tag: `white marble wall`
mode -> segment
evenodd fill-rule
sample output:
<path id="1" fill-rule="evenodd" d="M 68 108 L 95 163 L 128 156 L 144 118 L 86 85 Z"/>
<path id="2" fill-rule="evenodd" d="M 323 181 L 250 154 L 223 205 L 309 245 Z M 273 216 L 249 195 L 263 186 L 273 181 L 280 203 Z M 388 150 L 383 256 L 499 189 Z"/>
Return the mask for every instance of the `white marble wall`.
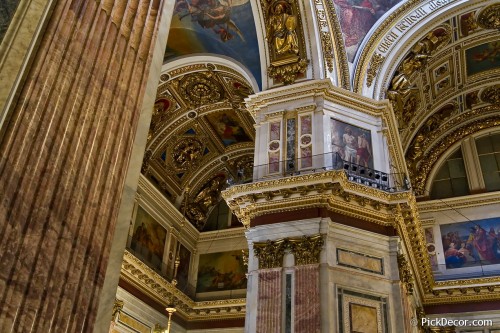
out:
<path id="1" fill-rule="evenodd" d="M 311 219 L 259 226 L 247 231 L 250 252 L 249 261 L 249 280 L 247 294 L 247 314 L 245 332 L 254 332 L 256 328 L 258 277 L 258 259 L 254 258 L 252 243 L 289 237 L 295 237 L 320 233 L 326 234 L 325 245 L 320 257 L 321 332 L 339 332 L 338 321 L 338 288 L 386 299 L 387 304 L 388 332 L 405 332 L 401 292 L 397 262 L 398 243 L 399 237 L 388 237 L 332 222 L 328 217 Z M 337 261 L 337 248 L 363 254 L 383 260 L 383 274 L 379 274 L 339 265 Z M 285 256 L 285 266 L 290 265 L 290 258 Z"/>

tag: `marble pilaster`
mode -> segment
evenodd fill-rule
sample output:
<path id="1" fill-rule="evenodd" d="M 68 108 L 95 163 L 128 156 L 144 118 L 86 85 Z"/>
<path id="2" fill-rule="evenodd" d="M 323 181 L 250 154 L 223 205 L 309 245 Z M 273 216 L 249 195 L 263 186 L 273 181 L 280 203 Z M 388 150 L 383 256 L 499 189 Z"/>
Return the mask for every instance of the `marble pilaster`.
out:
<path id="1" fill-rule="evenodd" d="M 263 269 L 259 271 L 258 280 L 258 297 L 257 320 L 257 333 L 270 333 L 281 332 L 282 318 L 282 268 L 273 268 L 271 269 Z"/>
<path id="2" fill-rule="evenodd" d="M 294 320 L 295 332 L 319 333 L 321 328 L 320 325 L 320 305 L 319 282 L 319 264 L 313 264 L 311 265 L 301 265 L 295 267 L 295 301 Z"/>
<path id="3" fill-rule="evenodd" d="M 0 227 L 0 304 L 0 327 L 10 332 L 92 332 L 98 305 L 102 289 L 127 169 L 133 144 L 151 60 L 150 52 L 158 27 L 160 0 L 107 1 L 73 1 L 56 1 L 56 2 L 30 69 L 0 143 L 0 186 L 4 193 L 0 207 L 0 221 L 5 221 Z"/>

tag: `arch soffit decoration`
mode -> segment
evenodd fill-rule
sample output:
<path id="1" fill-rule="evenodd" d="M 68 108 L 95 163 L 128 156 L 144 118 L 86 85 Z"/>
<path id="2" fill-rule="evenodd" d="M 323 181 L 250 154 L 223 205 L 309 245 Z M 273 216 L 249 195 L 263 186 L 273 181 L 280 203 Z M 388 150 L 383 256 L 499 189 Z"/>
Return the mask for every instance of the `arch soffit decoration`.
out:
<path id="1" fill-rule="evenodd" d="M 234 178 L 238 169 L 247 167 L 253 160 L 255 133 L 251 116 L 244 108 L 243 99 L 258 89 L 256 81 L 244 67 L 231 59 L 209 55 L 199 55 L 179 58 L 163 65 L 155 103 L 142 172 L 160 191 L 180 209 L 182 198 L 187 187 L 189 200 L 193 200 L 215 177 Z"/>
<path id="2" fill-rule="evenodd" d="M 437 152 L 446 152 L 440 145 L 446 144 L 447 148 L 454 143 L 452 138 L 459 140 L 465 133 L 472 134 L 476 131 L 497 126 L 496 116 L 500 107 L 493 96 L 499 94 L 500 68 L 496 67 L 486 72 L 470 75 L 466 71 L 466 50 L 499 40 L 499 31 L 494 29 L 486 29 L 477 24 L 464 34 L 461 20 L 471 14 L 477 19 L 486 8 L 491 8 L 495 1 L 480 1 L 472 3 L 463 1 L 454 1 L 431 13 L 402 36 L 380 63 L 370 88 L 366 82 L 373 58 L 358 65 L 355 86 L 359 93 L 371 96 L 375 99 L 381 99 L 387 96 L 386 92 L 390 89 L 401 65 L 412 53 L 416 44 L 428 37 L 431 32 L 445 24 L 453 25 L 450 30 L 452 36 L 450 43 L 436 49 L 422 67 L 422 72 L 416 70 L 410 77 L 419 83 L 411 87 L 418 91 L 421 105 L 409 119 L 398 119 L 399 123 L 411 125 L 406 128 L 400 128 L 400 134 L 406 154 L 409 172 L 413 171 L 412 182 L 415 189 L 422 195 L 430 178 L 429 174 L 439 156 L 435 156 Z M 420 8 L 424 7 L 426 3 L 412 6 L 377 35 L 385 36 L 394 30 L 393 26 L 410 13 L 415 13 Z M 381 39 L 376 43 L 366 44 L 363 50 L 366 60 L 370 50 L 375 55 Z M 443 82 L 447 83 L 441 93 L 437 89 Z M 434 73 L 442 70 L 443 75 L 436 77 Z M 394 107 L 397 118 L 398 109 Z M 472 102 L 470 96 L 476 97 Z"/>

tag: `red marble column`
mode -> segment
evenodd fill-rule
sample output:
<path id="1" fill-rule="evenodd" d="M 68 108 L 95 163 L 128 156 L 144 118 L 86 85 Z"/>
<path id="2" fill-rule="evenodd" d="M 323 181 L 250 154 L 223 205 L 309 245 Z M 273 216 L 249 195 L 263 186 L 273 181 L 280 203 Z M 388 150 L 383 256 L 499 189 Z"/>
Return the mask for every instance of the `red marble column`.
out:
<path id="1" fill-rule="evenodd" d="M 320 332 L 320 307 L 319 284 L 319 264 L 313 264 L 311 265 L 306 265 L 296 266 L 295 271 L 295 298 L 294 325 L 296 333 L 313 333 Z"/>
<path id="2" fill-rule="evenodd" d="M 2 193 L 0 209 L 0 324 L 3 332 L 92 332 L 123 187 L 151 60 L 151 49 L 158 28 L 160 0 L 99 1 L 87 0 L 56 0 L 50 20 L 14 109 L 0 142 L 0 188 Z"/>
<path id="3" fill-rule="evenodd" d="M 263 269 L 259 271 L 258 288 L 257 330 L 257 333 L 272 333 L 281 332 L 282 320 L 282 268 L 276 268 L 272 269 Z"/>

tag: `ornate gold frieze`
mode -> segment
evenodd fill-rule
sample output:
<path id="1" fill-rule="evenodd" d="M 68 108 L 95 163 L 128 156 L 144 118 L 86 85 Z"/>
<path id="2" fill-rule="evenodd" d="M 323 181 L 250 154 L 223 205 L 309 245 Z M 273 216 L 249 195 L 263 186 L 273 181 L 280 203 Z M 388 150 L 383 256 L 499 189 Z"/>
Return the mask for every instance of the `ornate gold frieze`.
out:
<path id="1" fill-rule="evenodd" d="M 266 28 L 266 39 L 268 43 L 271 64 L 268 68 L 268 75 L 273 78 L 276 82 L 281 82 L 286 85 L 294 83 L 298 75 L 304 73 L 307 67 L 309 61 L 304 57 L 306 53 L 299 8 L 296 0 L 261 0 Z"/>
<path id="2" fill-rule="evenodd" d="M 477 22 L 480 27 L 487 29 L 496 29 L 500 30 L 500 4 L 497 3 L 487 7 L 480 11 L 477 18 Z"/>
<path id="3" fill-rule="evenodd" d="M 397 257 L 397 262 L 399 271 L 400 281 L 404 284 L 406 291 L 407 295 L 412 295 L 413 293 L 413 281 L 414 281 L 412 272 L 404 254 L 398 254 Z"/>
<path id="4" fill-rule="evenodd" d="M 177 313 L 186 320 L 193 320 L 191 321 L 237 318 L 245 318 L 245 298 L 195 302 L 190 298 L 129 252 L 125 251 L 121 272 L 121 278 L 132 284 L 144 294 L 159 303 L 165 305 L 174 303 L 176 305 Z"/>
<path id="5" fill-rule="evenodd" d="M 370 66 L 368 70 L 367 71 L 367 76 L 366 83 L 367 87 L 371 87 L 373 80 L 377 74 L 378 70 L 379 70 L 380 66 L 385 59 L 385 57 L 384 57 L 378 53 L 375 53 L 372 57 L 370 62 Z"/>

